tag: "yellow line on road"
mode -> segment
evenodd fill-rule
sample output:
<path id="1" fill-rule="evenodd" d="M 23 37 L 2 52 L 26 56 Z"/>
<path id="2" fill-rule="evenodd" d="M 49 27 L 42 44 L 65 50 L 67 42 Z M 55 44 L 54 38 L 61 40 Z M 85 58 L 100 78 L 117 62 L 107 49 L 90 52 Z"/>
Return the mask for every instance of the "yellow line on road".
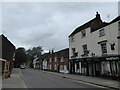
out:
<path id="1" fill-rule="evenodd" d="M 97 87 L 101 88 L 105 88 L 110 90 L 114 90 L 106 87 L 93 84 L 82 81 L 74 80 L 72 80 L 76 82 L 85 84 Z"/>

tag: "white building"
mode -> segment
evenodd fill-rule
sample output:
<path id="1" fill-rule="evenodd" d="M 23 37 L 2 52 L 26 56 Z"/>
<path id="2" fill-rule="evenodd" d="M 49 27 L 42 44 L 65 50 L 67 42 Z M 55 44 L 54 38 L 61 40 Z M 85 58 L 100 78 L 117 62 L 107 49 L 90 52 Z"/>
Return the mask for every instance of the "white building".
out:
<path id="1" fill-rule="evenodd" d="M 33 61 L 33 68 L 37 68 L 37 62 L 38 58 L 36 57 Z"/>
<path id="2" fill-rule="evenodd" d="M 47 60 L 45 59 L 44 58 L 43 62 L 42 66 L 43 64 L 43 70 L 47 70 L 48 69 Z"/>
<path id="3" fill-rule="evenodd" d="M 99 76 L 105 74 L 109 75 L 114 74 L 118 75 L 119 73 L 120 75 L 120 65 L 118 62 L 120 59 L 119 55 L 120 53 L 120 47 L 119 49 L 120 41 L 120 16 L 119 16 L 113 20 L 109 23 L 106 23 L 102 21 L 100 16 L 97 11 L 96 17 L 83 25 L 77 28 L 70 34 L 69 39 L 69 58 L 71 61 L 71 73 L 77 73 L 87 75 L 95 76 Z"/>

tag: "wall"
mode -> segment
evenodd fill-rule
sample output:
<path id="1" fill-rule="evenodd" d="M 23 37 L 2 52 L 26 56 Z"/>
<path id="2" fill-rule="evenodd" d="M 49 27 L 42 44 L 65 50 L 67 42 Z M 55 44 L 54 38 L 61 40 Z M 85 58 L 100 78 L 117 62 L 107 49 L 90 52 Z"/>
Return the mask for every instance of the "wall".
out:
<path id="1" fill-rule="evenodd" d="M 83 48 L 82 46 L 86 44 L 87 44 L 87 49 L 91 51 L 90 52 L 89 56 L 91 56 L 92 53 L 95 53 L 96 56 L 101 56 L 102 54 L 101 49 L 101 45 L 97 43 L 101 41 L 107 40 L 107 54 L 118 54 L 118 38 L 117 40 L 118 34 L 118 22 L 114 22 L 116 23 L 113 23 L 107 26 L 103 27 L 105 30 L 106 35 L 102 37 L 99 37 L 99 30 L 103 28 L 101 28 L 91 33 L 90 30 L 90 28 L 86 28 L 85 31 L 86 29 L 86 37 L 82 38 L 81 37 L 81 32 L 76 33 L 74 36 L 74 40 L 72 43 L 70 40 L 71 37 L 69 37 L 69 57 L 71 60 L 72 52 L 72 48 L 76 48 L 76 52 L 78 52 L 78 57 L 75 58 L 82 58 L 82 56 L 81 56 L 83 53 Z M 110 43 L 112 43 L 115 42 L 115 48 L 114 52 L 112 49 L 111 51 Z"/>

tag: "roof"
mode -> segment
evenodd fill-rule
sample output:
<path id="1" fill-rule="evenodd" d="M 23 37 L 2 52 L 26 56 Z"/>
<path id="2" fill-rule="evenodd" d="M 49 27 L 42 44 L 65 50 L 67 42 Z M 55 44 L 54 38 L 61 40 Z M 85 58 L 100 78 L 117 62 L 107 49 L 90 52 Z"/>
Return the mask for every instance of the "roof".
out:
<path id="1" fill-rule="evenodd" d="M 114 19 L 109 23 L 104 22 L 104 23 L 96 28 L 95 27 L 95 31 L 101 28 L 111 24 L 120 20 L 120 16 L 119 16 Z"/>
<path id="2" fill-rule="evenodd" d="M 114 19 L 110 22 L 110 24 L 116 22 L 120 20 L 120 15 Z"/>
<path id="3" fill-rule="evenodd" d="M 88 28 L 89 26 L 91 28 L 91 32 L 95 31 L 96 29 L 97 28 L 101 26 L 103 26 L 107 24 L 108 23 L 102 22 L 102 21 L 100 17 L 100 13 L 99 15 L 97 11 L 96 17 L 93 19 L 82 25 L 74 30 L 69 36 L 69 37 L 79 32 L 84 29 Z"/>
<path id="4" fill-rule="evenodd" d="M 6 37 L 2 34 L 1 33 L 0 38 L 2 38 L 2 44 L 4 39 L 7 41 L 15 48 L 15 46 L 6 38 L 8 37 Z"/>

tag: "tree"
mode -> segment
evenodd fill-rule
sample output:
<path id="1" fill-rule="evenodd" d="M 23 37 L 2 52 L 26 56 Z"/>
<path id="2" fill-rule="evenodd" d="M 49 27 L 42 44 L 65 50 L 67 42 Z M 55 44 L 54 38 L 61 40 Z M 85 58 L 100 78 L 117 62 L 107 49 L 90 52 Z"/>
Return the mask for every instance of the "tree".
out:
<path id="1" fill-rule="evenodd" d="M 15 67 L 21 67 L 19 66 L 27 61 L 27 55 L 25 49 L 23 47 L 21 48 L 16 49 L 15 54 Z"/>
<path id="2" fill-rule="evenodd" d="M 32 68 L 32 63 L 35 58 L 40 58 L 42 54 L 42 50 L 43 52 L 42 47 L 43 46 L 39 46 L 37 47 L 33 47 L 32 49 L 28 49 L 27 52 L 28 60 L 29 58 L 28 62 L 31 62 L 30 65 Z"/>

